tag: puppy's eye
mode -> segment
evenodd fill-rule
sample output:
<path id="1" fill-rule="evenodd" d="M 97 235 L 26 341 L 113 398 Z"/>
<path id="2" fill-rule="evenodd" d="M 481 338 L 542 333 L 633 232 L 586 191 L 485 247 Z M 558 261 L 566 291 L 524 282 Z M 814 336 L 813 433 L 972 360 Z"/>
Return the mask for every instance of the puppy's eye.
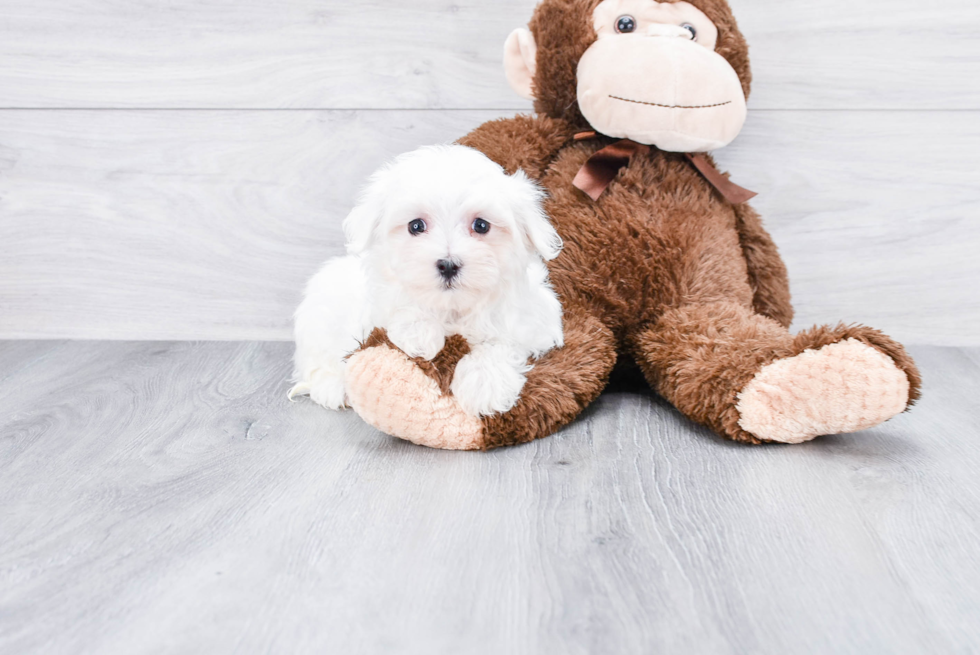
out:
<path id="1" fill-rule="evenodd" d="M 631 33 L 635 31 L 636 27 L 636 20 L 631 16 L 625 15 L 617 18 L 616 31 L 620 33 Z"/>
<path id="2" fill-rule="evenodd" d="M 479 234 L 487 234 L 490 230 L 490 224 L 485 220 L 481 218 L 478 218 L 474 220 L 472 227 L 473 231 Z"/>
<path id="3" fill-rule="evenodd" d="M 689 31 L 691 35 L 691 40 L 696 40 L 697 36 L 697 31 L 695 27 L 689 23 L 681 24 L 681 27 Z"/>
<path id="4" fill-rule="evenodd" d="M 408 224 L 408 231 L 412 236 L 416 236 L 420 234 L 425 232 L 427 227 L 425 221 L 421 219 L 415 219 Z"/>

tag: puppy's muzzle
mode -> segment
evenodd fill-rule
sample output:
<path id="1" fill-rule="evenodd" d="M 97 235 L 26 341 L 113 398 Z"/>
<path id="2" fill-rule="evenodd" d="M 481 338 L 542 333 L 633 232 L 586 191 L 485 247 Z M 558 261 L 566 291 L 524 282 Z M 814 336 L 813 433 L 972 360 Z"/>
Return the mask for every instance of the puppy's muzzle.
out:
<path id="1" fill-rule="evenodd" d="M 436 266 L 439 273 L 447 284 L 451 282 L 458 274 L 462 265 L 450 259 L 441 259 L 436 262 Z"/>

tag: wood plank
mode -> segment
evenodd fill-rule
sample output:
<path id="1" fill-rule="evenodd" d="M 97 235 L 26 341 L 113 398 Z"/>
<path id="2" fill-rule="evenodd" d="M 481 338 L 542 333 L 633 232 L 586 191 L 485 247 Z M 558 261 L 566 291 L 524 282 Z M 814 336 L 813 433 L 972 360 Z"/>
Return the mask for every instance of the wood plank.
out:
<path id="1" fill-rule="evenodd" d="M 5 112 L 0 123 L 3 175 L 0 182 L 0 298 L 0 336 L 136 339 L 288 339 L 291 317 L 304 282 L 323 260 L 343 251 L 340 224 L 365 177 L 389 157 L 424 143 L 448 141 L 496 114 L 487 112 L 451 112 L 437 117 L 430 112 Z"/>
<path id="2" fill-rule="evenodd" d="M 536 0 L 504 0 L 492 3 L 463 0 L 448 3 L 437 0 L 352 2 L 228 0 L 120 3 L 97 0 L 5 0 L 0 28 L 0 107 L 272 108 L 527 108 L 506 86 L 501 67 L 502 44 L 509 31 L 528 22 Z M 734 9 L 752 48 L 756 82 L 752 106 L 759 108 L 833 108 L 980 109 L 980 7 L 970 0 L 865 2 L 777 3 L 747 0 L 733 0 Z"/>
<path id="3" fill-rule="evenodd" d="M 498 112 L 6 112 L 0 115 L 0 338 L 221 339 L 290 339 L 290 318 L 305 280 L 327 257 L 342 253 L 341 221 L 365 177 L 388 157 L 421 144 L 450 141 Z M 975 112 L 753 112 L 744 135 L 719 157 L 741 183 L 762 193 L 756 201 L 789 264 L 801 328 L 815 322 L 863 321 L 910 342 L 969 345 L 980 343 L 980 301 L 973 288 L 980 277 L 980 225 L 974 219 L 980 210 L 975 171 L 980 170 L 980 120 Z"/>
<path id="4" fill-rule="evenodd" d="M 502 0 L 497 2 L 421 0 L 409 3 L 380 0 L 352 2 L 233 0 L 118 3 L 90 0 L 4 0 L 4 20 L 0 22 L 0 107 L 275 108 L 502 108 L 530 106 L 511 91 L 503 76 L 502 53 L 506 35 L 529 19 L 536 0 Z"/>
<path id="5" fill-rule="evenodd" d="M 826 2 L 769 2 L 757 0 L 730 0 L 750 46 L 754 72 L 752 107 L 760 109 L 980 109 L 980 6 L 969 0 L 945 0 L 925 6 L 915 0 L 849 2 L 845 0 Z"/>
<path id="6" fill-rule="evenodd" d="M 59 341 L 28 341 L 16 347 L 8 348 L 0 348 L 0 382 L 28 368 L 39 365 L 43 361 L 52 356 L 65 346 L 65 342 Z"/>
<path id="7" fill-rule="evenodd" d="M 552 439 L 489 453 L 449 453 L 412 446 L 371 431 L 351 413 L 338 414 L 284 399 L 289 344 L 75 342 L 38 367 L 0 381 L 0 653 L 267 652 L 388 653 L 793 652 L 803 643 L 810 652 L 972 652 L 980 648 L 980 553 L 980 493 L 975 472 L 980 464 L 979 350 L 914 347 L 925 374 L 925 397 L 914 410 L 876 429 L 795 446 L 747 447 L 722 441 L 684 421 L 662 401 L 643 392 L 606 393 L 579 421 Z M 0 357 L 33 345 L 0 343 Z"/>
<path id="8" fill-rule="evenodd" d="M 980 261 L 972 254 L 980 244 L 980 227 L 974 217 L 980 212 L 980 186 L 976 183 L 980 164 L 980 129 L 977 114 L 754 112 L 743 134 L 730 148 L 717 152 L 718 161 L 747 186 L 762 193 L 752 202 L 765 219 L 788 266 L 797 315 L 793 326 L 800 330 L 816 323 L 859 322 L 877 327 L 913 344 L 980 345 L 980 296 L 974 290 L 980 275 Z"/>

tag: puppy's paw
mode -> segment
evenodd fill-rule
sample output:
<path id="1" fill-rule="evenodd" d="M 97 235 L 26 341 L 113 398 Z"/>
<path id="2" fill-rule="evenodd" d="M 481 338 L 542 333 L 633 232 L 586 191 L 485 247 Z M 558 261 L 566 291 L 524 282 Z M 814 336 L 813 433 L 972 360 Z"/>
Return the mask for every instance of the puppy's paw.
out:
<path id="1" fill-rule="evenodd" d="M 472 352 L 461 359 L 456 367 L 450 388 L 462 409 L 471 415 L 482 416 L 504 413 L 515 405 L 526 381 L 525 374 L 528 368 L 525 364 L 504 349 L 475 347 Z"/>
<path id="2" fill-rule="evenodd" d="M 343 368 L 339 371 L 318 369 L 310 377 L 309 381 L 299 383 L 292 388 L 288 395 L 291 400 L 300 395 L 307 395 L 316 403 L 328 409 L 341 410 L 346 407 L 346 394 Z"/>
<path id="3" fill-rule="evenodd" d="M 388 328 L 387 333 L 391 342 L 410 357 L 420 357 L 426 360 L 432 360 L 443 348 L 445 344 L 445 333 L 439 326 L 422 321 L 392 323 Z"/>

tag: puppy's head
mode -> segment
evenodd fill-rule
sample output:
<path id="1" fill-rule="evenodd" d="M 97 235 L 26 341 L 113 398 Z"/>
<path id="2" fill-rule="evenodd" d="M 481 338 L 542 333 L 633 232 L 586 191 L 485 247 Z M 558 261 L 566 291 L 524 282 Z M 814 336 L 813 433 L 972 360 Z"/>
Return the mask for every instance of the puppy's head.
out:
<path id="1" fill-rule="evenodd" d="M 541 208 L 543 192 L 520 171 L 509 177 L 500 166 L 476 150 L 455 145 L 451 146 L 430 146 L 402 155 L 374 175 L 344 224 L 349 254 L 367 254 L 387 283 L 398 285 L 417 302 L 433 305 L 462 307 L 490 293 L 501 291 L 508 283 L 525 275 L 528 266 L 535 258 L 552 259 L 560 252 L 561 241 Z"/>

